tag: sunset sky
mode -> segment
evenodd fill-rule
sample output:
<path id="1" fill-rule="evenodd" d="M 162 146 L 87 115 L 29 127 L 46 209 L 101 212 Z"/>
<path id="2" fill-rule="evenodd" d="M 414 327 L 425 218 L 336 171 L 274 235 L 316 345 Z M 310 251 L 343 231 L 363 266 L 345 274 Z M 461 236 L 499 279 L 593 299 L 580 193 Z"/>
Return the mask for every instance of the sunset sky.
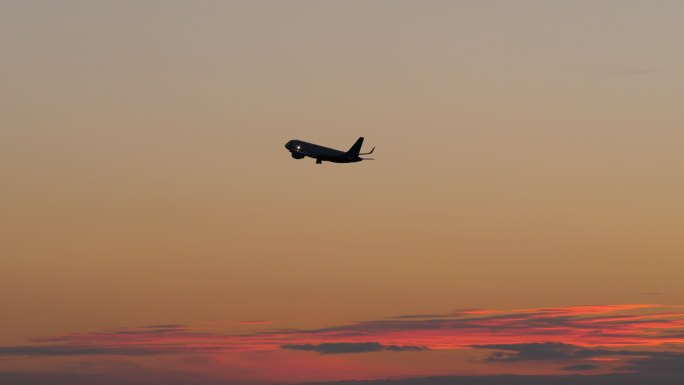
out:
<path id="1" fill-rule="evenodd" d="M 230 1 L 0 1 L 0 384 L 154 384 L 233 385 L 450 376 L 541 375 L 553 378 L 593 374 L 595 379 L 666 374 L 668 379 L 684 379 L 684 58 L 684 2 L 676 0 Z M 364 135 L 364 151 L 376 146 L 374 161 L 340 165 L 292 159 L 283 144 L 295 138 L 345 150 Z"/>

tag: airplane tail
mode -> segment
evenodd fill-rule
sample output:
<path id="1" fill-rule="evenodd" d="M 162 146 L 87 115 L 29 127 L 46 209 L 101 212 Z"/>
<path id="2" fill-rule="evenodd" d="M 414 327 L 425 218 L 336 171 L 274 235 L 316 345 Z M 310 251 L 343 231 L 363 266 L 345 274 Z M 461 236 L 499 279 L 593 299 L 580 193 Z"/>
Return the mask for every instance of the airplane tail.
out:
<path id="1" fill-rule="evenodd" d="M 359 156 L 360 151 L 364 140 L 364 137 L 359 137 L 359 138 L 349 150 L 347 153 L 350 155 L 355 156 Z"/>

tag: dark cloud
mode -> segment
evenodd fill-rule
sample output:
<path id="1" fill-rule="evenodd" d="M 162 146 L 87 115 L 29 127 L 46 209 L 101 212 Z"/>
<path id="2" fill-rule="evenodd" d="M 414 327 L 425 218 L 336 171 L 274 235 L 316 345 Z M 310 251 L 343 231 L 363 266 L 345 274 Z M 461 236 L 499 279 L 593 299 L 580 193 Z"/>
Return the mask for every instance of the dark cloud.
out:
<path id="1" fill-rule="evenodd" d="M 567 360 L 588 359 L 598 357 L 620 357 L 626 364 L 619 369 L 646 374 L 670 374 L 675 373 L 684 376 L 684 353 L 665 351 L 621 350 L 613 350 L 602 348 L 586 348 L 573 345 L 558 343 L 533 343 L 529 344 L 505 344 L 472 346 L 476 348 L 481 348 L 499 350 L 505 350 L 494 352 L 488 357 L 486 361 L 496 362 L 540 361 L 549 360 Z M 578 364 L 564 367 L 563 370 L 591 370 L 599 367 L 589 364 Z"/>
<path id="2" fill-rule="evenodd" d="M 408 378 L 392 380 L 354 380 L 310 383 L 298 385 L 550 385 L 649 385 L 681 385 L 684 381 L 684 375 L 676 373 L 667 374 L 623 374 L 601 375 L 564 375 L 548 376 L 516 375 L 464 376 L 451 376 Z M 0 372 L 0 384 L 17 385 L 153 385 L 236 385 L 236 381 L 200 378 L 196 376 L 194 378 L 184 377 L 178 379 L 170 378 L 160 379 L 134 380 L 106 375 L 101 375 L 58 373 L 4 372 Z M 240 380 L 239 385 L 250 384 Z"/>
<path id="3" fill-rule="evenodd" d="M 100 341 L 109 339 L 112 340 L 122 337 L 130 337 L 135 338 L 149 336 L 198 336 L 209 335 L 209 333 L 194 331 L 189 325 L 165 324 L 163 325 L 150 325 L 137 328 L 120 328 L 88 333 L 72 333 L 54 336 L 32 338 L 31 341 L 43 343 L 48 342 L 53 342 L 74 343 L 81 340 L 90 341 Z"/>
<path id="4" fill-rule="evenodd" d="M 5 385 L 249 385 L 250 382 L 240 381 L 209 379 L 196 376 L 179 375 L 175 378 L 126 379 L 120 376 L 92 374 L 62 373 L 58 372 L 0 372 L 0 384 Z"/>
<path id="5" fill-rule="evenodd" d="M 428 350 L 424 347 L 416 346 L 383 345 L 376 342 L 364 342 L 362 343 L 332 343 L 310 344 L 288 344 L 280 346 L 282 349 L 293 350 L 314 351 L 320 354 L 335 354 L 358 353 L 385 351 L 399 352 L 402 351 L 417 351 Z"/>
<path id="6" fill-rule="evenodd" d="M 550 343 L 509 344 L 478 345 L 471 347 L 498 350 L 503 350 L 506 352 L 495 352 L 491 354 L 487 360 L 499 362 L 503 361 L 507 362 L 522 361 L 556 360 L 571 359 L 578 359 L 595 357 L 609 355 L 618 355 L 622 352 L 603 349 L 587 349 L 568 344 L 548 342 Z"/>
<path id="7" fill-rule="evenodd" d="M 639 354 L 642 356 L 627 360 L 627 364 L 623 369 L 646 373 L 677 373 L 684 376 L 684 354 L 673 352 L 650 352 L 646 354 Z"/>
<path id="8" fill-rule="evenodd" d="M 170 353 L 169 349 L 157 349 L 149 347 L 115 347 L 93 346 L 50 345 L 36 346 L 12 346 L 0 347 L 0 356 L 64 356 L 87 355 L 122 355 L 131 356 L 154 355 Z"/>
<path id="9" fill-rule="evenodd" d="M 453 376 L 410 378 L 391 380 L 361 380 L 310 383 L 298 385 L 547 385 L 551 384 L 556 385 L 673 385 L 681 385 L 684 381 L 684 376 L 676 374 L 612 374 L 608 375 L 557 375 L 553 376 L 531 375 L 501 375 L 479 376 Z"/>
<path id="10" fill-rule="evenodd" d="M 576 365 L 571 365 L 563 367 L 562 370 L 573 371 L 583 371 L 594 370 L 599 368 L 600 367 L 595 365 L 589 364 L 578 364 Z"/>
<path id="11" fill-rule="evenodd" d="M 0 384 L 25 385 L 91 385 L 95 384 L 100 385 L 142 385 L 140 381 L 129 380 L 101 375 L 62 373 L 46 373 L 24 372 L 0 372 Z"/>

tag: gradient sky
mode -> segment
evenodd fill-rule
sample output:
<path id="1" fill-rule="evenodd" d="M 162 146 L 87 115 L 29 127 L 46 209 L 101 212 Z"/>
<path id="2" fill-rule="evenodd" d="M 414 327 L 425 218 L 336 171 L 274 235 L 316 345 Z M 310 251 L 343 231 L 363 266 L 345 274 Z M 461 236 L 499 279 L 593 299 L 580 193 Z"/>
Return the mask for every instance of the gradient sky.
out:
<path id="1" fill-rule="evenodd" d="M 28 362 L 15 357 L 13 348 L 43 343 L 35 338 L 170 325 L 227 336 L 285 329 L 310 331 L 397 316 L 452 314 L 459 309 L 494 309 L 500 312 L 592 305 L 667 304 L 656 311 L 684 304 L 684 107 L 684 3 L 680 1 L 581 0 L 575 1 L 385 1 L 4 1 L 0 3 L 0 174 L 3 180 L 0 201 L 0 356 L 0 370 L 82 373 L 76 369 L 107 354 L 50 356 Z M 477 365 L 464 358 L 450 366 L 430 344 L 416 344 L 428 350 L 334 355 L 273 347 L 280 363 L 304 357 L 315 367 L 323 360 L 360 377 L 444 374 L 530 373 L 523 364 L 505 371 L 481 354 Z M 365 148 L 376 146 L 375 161 L 342 165 L 292 159 L 282 145 L 293 137 L 345 150 L 360 136 L 366 136 Z M 326 379 L 302 369 L 297 375 L 275 377 L 286 382 Z M 345 342 L 333 340 L 312 341 L 297 339 L 298 345 Z M 217 362 L 243 362 L 228 354 Z M 386 346 L 403 346 L 400 341 L 388 337 Z M 629 315 L 641 314 L 641 307 L 627 307 Z M 127 360 L 146 360 L 150 357 L 133 354 Z"/>

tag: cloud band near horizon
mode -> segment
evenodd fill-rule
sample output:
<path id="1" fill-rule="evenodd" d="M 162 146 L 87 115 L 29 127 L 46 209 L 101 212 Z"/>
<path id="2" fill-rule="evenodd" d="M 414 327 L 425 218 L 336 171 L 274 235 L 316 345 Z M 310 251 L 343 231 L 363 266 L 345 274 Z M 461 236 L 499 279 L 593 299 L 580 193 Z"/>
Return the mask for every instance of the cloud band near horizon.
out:
<path id="1" fill-rule="evenodd" d="M 446 314 L 406 315 L 390 318 L 356 322 L 333 327 L 316 329 L 268 329 L 245 334 L 222 334 L 185 325 L 173 324 L 69 334 L 34 338 L 28 346 L 0 346 L 0 356 L 69 355 L 142 355 L 188 353 L 214 353 L 224 351 L 245 351 L 289 349 L 307 350 L 329 354 L 334 353 L 335 349 L 325 349 L 331 346 L 346 347 L 366 345 L 357 352 L 379 350 L 402 351 L 401 347 L 409 347 L 413 350 L 457 349 L 499 345 L 558 343 L 586 347 L 622 348 L 627 347 L 655 347 L 667 344 L 684 344 L 684 313 L 681 306 L 646 304 L 629 304 L 527 309 L 509 311 L 469 309 Z M 357 344 L 353 345 L 333 345 L 329 344 Z"/>

